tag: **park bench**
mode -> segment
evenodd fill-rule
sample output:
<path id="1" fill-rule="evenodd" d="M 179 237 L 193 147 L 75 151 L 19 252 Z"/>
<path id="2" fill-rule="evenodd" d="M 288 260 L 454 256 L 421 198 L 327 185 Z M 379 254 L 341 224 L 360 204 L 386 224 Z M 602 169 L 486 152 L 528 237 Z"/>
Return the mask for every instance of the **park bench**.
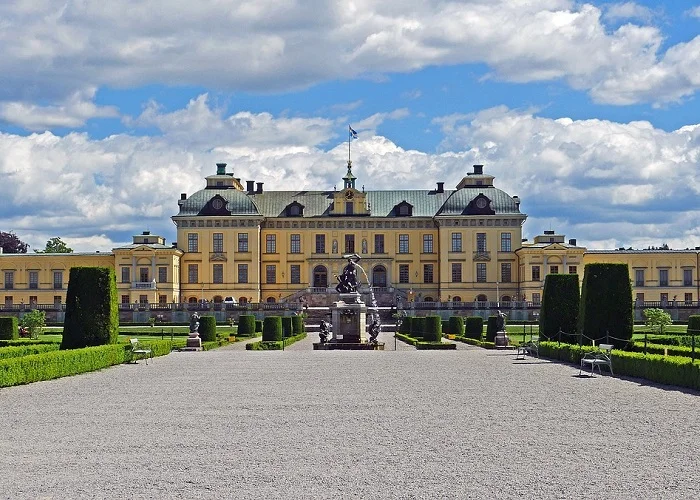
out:
<path id="1" fill-rule="evenodd" d="M 517 346 L 516 357 L 515 359 L 525 359 L 525 355 L 539 357 L 539 340 L 531 340 L 521 344 Z"/>
<path id="2" fill-rule="evenodd" d="M 595 368 L 597 367 L 600 375 L 602 375 L 601 366 L 608 366 L 608 367 L 612 376 L 613 374 L 611 352 L 613 345 L 611 344 L 600 344 L 597 351 L 587 353 L 581 358 L 579 375 L 581 375 L 585 365 L 590 365 L 590 375 L 592 378 Z"/>
<path id="3" fill-rule="evenodd" d="M 146 348 L 140 345 L 140 344 L 137 338 L 130 339 L 131 344 L 132 360 L 135 364 L 138 359 L 145 359 L 148 365 L 148 357 L 152 358 L 153 356 L 152 350 L 150 348 Z"/>

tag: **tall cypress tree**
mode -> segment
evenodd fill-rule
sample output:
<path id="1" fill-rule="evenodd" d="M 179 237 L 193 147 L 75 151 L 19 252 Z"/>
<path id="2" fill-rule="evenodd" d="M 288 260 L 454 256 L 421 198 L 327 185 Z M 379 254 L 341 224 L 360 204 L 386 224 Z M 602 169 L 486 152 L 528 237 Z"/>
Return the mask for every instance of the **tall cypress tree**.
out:
<path id="1" fill-rule="evenodd" d="M 545 279 L 543 295 L 540 311 L 539 324 L 540 340 L 559 340 L 558 334 L 559 330 L 571 334 L 560 338 L 563 342 L 577 342 L 576 334 L 580 303 L 579 278 L 578 274 L 548 274 Z"/>

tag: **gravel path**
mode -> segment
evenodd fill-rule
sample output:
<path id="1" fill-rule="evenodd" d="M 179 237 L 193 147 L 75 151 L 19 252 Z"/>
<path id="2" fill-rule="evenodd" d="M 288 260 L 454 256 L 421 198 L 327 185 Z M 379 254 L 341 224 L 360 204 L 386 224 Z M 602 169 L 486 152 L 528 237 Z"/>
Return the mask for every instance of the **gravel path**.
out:
<path id="1" fill-rule="evenodd" d="M 520 498 L 697 498 L 695 457 L 700 444 L 700 399 L 697 394 L 608 376 L 581 379 L 573 366 L 537 360 L 514 361 L 514 354 L 470 348 L 453 351 L 416 351 L 411 348 L 385 352 L 310 351 L 313 335 L 284 352 L 246 352 L 236 349 L 175 353 L 146 364 L 122 365 L 94 373 L 0 390 L 0 498 Z"/>

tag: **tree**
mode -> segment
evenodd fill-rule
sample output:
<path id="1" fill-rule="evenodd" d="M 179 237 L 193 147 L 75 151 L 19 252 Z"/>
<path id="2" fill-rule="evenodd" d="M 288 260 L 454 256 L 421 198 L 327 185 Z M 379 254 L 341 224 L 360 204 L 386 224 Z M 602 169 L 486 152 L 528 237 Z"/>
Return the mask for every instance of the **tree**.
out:
<path id="1" fill-rule="evenodd" d="M 9 232 L 0 232 L 0 246 L 4 253 L 26 253 L 29 245 L 23 242 L 11 231 Z"/>
<path id="2" fill-rule="evenodd" d="M 23 315 L 20 321 L 20 325 L 28 330 L 31 338 L 36 340 L 43 332 L 46 322 L 45 311 L 33 310 Z"/>
<path id="3" fill-rule="evenodd" d="M 659 334 L 663 334 L 665 326 L 672 324 L 672 320 L 670 314 L 659 308 L 644 309 L 643 314 L 645 318 L 645 325 L 655 330 Z"/>
<path id="4" fill-rule="evenodd" d="M 577 339 L 575 335 L 577 327 L 580 303 L 579 279 L 577 274 L 550 274 L 546 276 L 540 311 L 539 324 L 539 329 L 541 340 L 559 340 L 569 343 L 574 343 Z M 559 338 L 559 330 L 568 334 Z"/>
<path id="5" fill-rule="evenodd" d="M 44 250 L 35 250 L 36 253 L 72 253 L 73 249 L 69 247 L 62 241 L 60 237 L 54 237 L 47 240 L 46 246 Z"/>

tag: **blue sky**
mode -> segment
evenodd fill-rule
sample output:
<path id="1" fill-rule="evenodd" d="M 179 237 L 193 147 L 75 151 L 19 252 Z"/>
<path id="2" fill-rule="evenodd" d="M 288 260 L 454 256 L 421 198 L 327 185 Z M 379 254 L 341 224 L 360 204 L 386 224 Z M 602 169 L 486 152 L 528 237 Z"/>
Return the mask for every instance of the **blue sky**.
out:
<path id="1" fill-rule="evenodd" d="M 169 217 L 177 212 L 179 193 L 199 190 L 217 162 L 226 162 L 241 179 L 262 181 L 269 190 L 299 185 L 309 189 L 332 188 L 344 174 L 348 123 L 360 134 L 352 149 L 356 176 L 368 189 L 429 188 L 438 180 L 453 188 L 474 163 L 483 163 L 499 187 L 522 198 L 521 210 L 528 214 L 523 236 L 530 237 L 552 228 L 593 249 L 667 244 L 674 248 L 700 247 L 700 113 L 696 96 L 700 83 L 700 1 L 577 2 L 566 0 L 377 1 L 265 0 L 246 2 L 155 0 L 71 1 L 29 0 L 0 4 L 3 84 L 0 89 L 0 170 L 5 180 L 0 186 L 0 230 L 13 231 L 36 249 L 57 235 L 77 250 L 108 250 L 148 228 L 172 241 L 176 233 Z"/>

